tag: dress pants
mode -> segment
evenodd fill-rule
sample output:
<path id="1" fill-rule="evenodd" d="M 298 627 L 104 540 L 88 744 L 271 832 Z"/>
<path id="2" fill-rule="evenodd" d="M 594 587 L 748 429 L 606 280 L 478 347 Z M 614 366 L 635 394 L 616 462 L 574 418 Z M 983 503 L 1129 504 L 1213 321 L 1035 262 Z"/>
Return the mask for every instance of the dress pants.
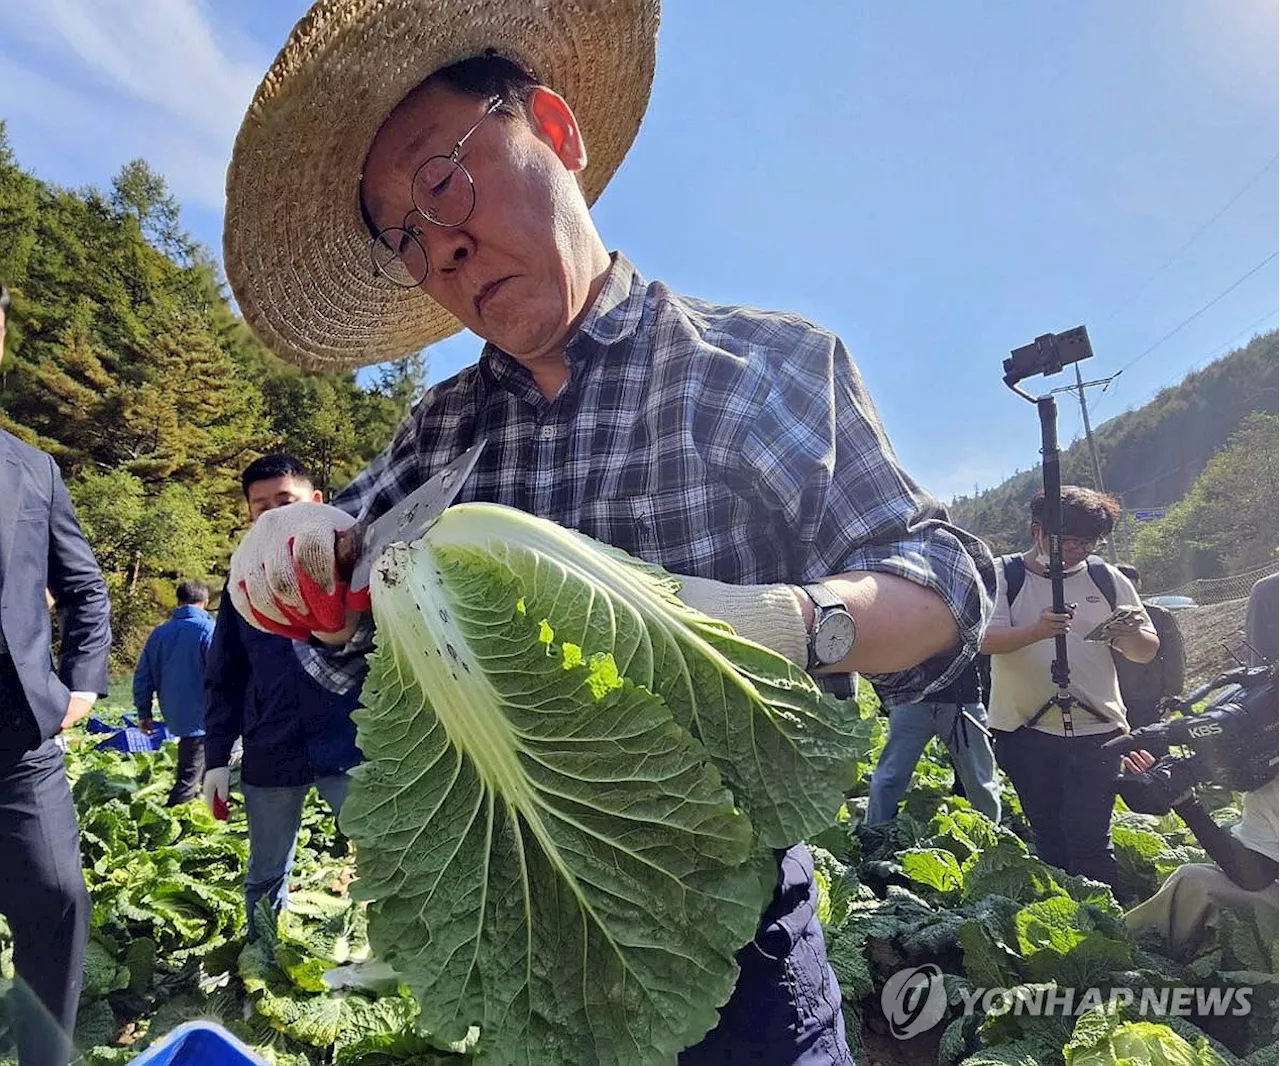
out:
<path id="1" fill-rule="evenodd" d="M 67 1066 L 82 980 L 91 909 L 80 860 L 78 823 L 59 745 L 50 739 L 34 750 L 0 760 L 0 871 L 0 911 L 8 920 L 14 941 L 15 1003 L 20 1066 Z"/>

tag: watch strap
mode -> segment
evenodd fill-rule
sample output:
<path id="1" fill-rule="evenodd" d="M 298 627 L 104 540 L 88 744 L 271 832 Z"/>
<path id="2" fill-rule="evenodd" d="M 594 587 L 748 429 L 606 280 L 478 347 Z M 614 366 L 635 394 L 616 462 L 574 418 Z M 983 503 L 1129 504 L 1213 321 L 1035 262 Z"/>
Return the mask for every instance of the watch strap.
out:
<path id="1" fill-rule="evenodd" d="M 820 615 L 816 612 L 834 609 L 848 610 L 842 598 L 826 585 L 820 582 L 803 585 L 802 589 L 815 606 L 815 624 Z"/>

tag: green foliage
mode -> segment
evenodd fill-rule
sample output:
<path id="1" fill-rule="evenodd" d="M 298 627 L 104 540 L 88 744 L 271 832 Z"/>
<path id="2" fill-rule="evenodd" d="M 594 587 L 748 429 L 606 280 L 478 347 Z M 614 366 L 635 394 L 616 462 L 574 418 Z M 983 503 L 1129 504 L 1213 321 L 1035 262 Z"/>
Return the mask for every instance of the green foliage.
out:
<path id="1" fill-rule="evenodd" d="M 923 821 L 905 813 L 886 832 L 869 833 L 843 808 L 814 853 L 829 960 L 840 981 L 847 1024 L 864 1066 L 934 1061 L 932 1050 L 865 1039 L 883 1017 L 879 992 L 894 970 L 929 962 L 941 968 L 948 1012 L 933 1032 L 940 1066 L 1262 1066 L 1277 1059 L 1276 917 L 1267 924 L 1227 910 L 1197 957 L 1183 964 L 1160 956 L 1159 945 L 1130 936 L 1107 889 L 1040 863 L 1017 837 L 953 799 L 929 791 Z M 288 910 L 275 922 L 264 905 L 261 940 L 245 945 L 240 900 L 246 850 L 243 808 L 233 805 L 230 823 L 215 822 L 198 802 L 171 810 L 163 806 L 174 768 L 173 749 L 141 756 L 79 748 L 66 760 L 82 828 L 82 858 L 95 908 L 76 1040 L 86 1066 L 124 1064 L 176 1026 L 196 1018 L 218 1022 L 268 1061 L 286 1066 L 462 1066 L 481 1059 L 486 1046 L 475 1028 L 450 1047 L 421 1031 L 419 1007 L 395 974 L 370 958 L 364 907 L 345 894 L 353 858 L 331 819 L 314 800 L 306 808 Z M 1134 1001 L 1107 1000 L 1110 988 L 1155 996 L 1176 986 L 1248 989 L 1251 1007 L 1248 1017 L 1157 1017 Z M 1182 823 L 1125 813 L 1119 817 L 1136 883 L 1145 885 L 1190 848 Z M 1020 1008 L 1083 984 L 1100 987 L 1103 1003 L 1048 1017 Z M 13 1062 L 11 1019 L 0 996 L 0 1064 Z M 13 974 L 9 933 L 0 919 L 0 992 Z M 1009 988 L 1009 998 L 964 1010 L 982 988 Z M 921 776 L 929 782 L 946 771 L 927 757 Z"/>
<path id="2" fill-rule="evenodd" d="M 1205 466 L 1188 493 L 1159 521 L 1144 524 L 1134 540 L 1133 557 L 1150 588 L 1173 587 L 1193 578 L 1231 575 L 1276 561 L 1276 530 L 1280 522 L 1277 469 L 1280 464 L 1280 427 L 1274 415 L 1252 414 Z"/>
<path id="3" fill-rule="evenodd" d="M 332 991 L 324 974 L 368 957 L 364 907 L 344 895 L 352 864 L 345 841 L 336 834 L 331 817 L 314 801 L 308 804 L 299 841 L 289 910 L 276 921 L 266 906 L 258 924 L 265 934 L 252 945 L 245 945 L 242 895 L 247 845 L 243 809 L 235 805 L 230 822 L 216 822 L 199 802 L 171 809 L 164 806 L 175 768 L 173 748 L 135 756 L 82 747 L 67 756 L 81 828 L 82 862 L 94 907 L 75 1040 L 86 1066 L 123 1064 L 180 1024 L 197 1019 L 218 1022 L 269 1061 L 290 1066 L 465 1066 L 476 1037 L 450 1050 L 417 1028 L 418 1006 L 397 980 L 351 978 Z M 0 997 L 0 1064 L 14 1056 L 10 1018 Z M 12 967 L 8 930 L 0 919 L 0 963 L 11 981 Z"/>
<path id="4" fill-rule="evenodd" d="M 1071 1037 L 1063 1049 L 1066 1066 L 1227 1066 L 1226 1060 L 1202 1037 L 1194 1046 L 1167 1025 L 1144 1021 L 1124 1021 L 1119 1011 L 1100 1008 L 1081 1015 Z"/>
<path id="5" fill-rule="evenodd" d="M 196 500 L 188 491 L 170 483 L 149 499 L 143 482 L 135 475 L 119 468 L 107 473 L 88 472 L 68 485 L 82 527 L 105 571 L 123 573 L 137 567 L 140 572 L 197 575 L 207 573 L 216 560 L 218 545 L 211 524 Z"/>
<path id="6" fill-rule="evenodd" d="M 164 581 L 158 590 L 152 582 L 138 584 L 141 573 L 165 573 L 191 577 L 209 575 L 219 555 L 219 545 L 212 525 L 194 494 L 170 483 L 149 499 L 141 479 L 121 468 L 103 474 L 88 472 L 67 485 L 81 524 L 105 574 L 112 605 L 113 666 L 127 671 L 136 660 L 159 613 L 173 604 L 173 580 Z"/>
<path id="7" fill-rule="evenodd" d="M 13 293 L 4 363 L 0 370 L 0 426 L 53 454 L 69 482 L 92 544 L 115 589 L 127 588 L 128 603 L 116 594 L 116 661 L 126 668 L 142 644 L 137 632 L 162 619 L 141 577 L 178 578 L 206 575 L 224 565 L 245 521 L 237 476 L 249 461 L 268 450 L 290 450 L 314 469 L 319 489 L 337 489 L 388 444 L 396 425 L 421 390 L 425 367 L 420 356 L 386 367 L 372 385 L 362 387 L 354 373 L 314 376 L 286 366 L 265 350 L 231 309 L 212 257 L 181 229 L 179 206 L 160 176 L 139 159 L 123 166 L 109 193 L 55 187 L 20 169 L 0 124 L 0 275 Z"/>
<path id="8" fill-rule="evenodd" d="M 829 850 L 816 853 L 815 865 L 826 873 L 828 897 L 845 901 L 827 908 L 826 935 L 829 959 L 841 982 L 847 1027 L 854 1033 L 882 1016 L 878 992 L 895 971 L 931 963 L 942 971 L 949 1012 L 935 1028 L 939 1064 L 970 1066 L 1038 1066 L 1155 1064 L 1225 1066 L 1276 1059 L 1276 927 L 1226 911 L 1200 954 L 1188 966 L 1160 956 L 1157 945 L 1128 933 L 1115 900 L 1105 886 L 1066 874 L 1032 856 L 1020 839 L 955 800 L 929 793 L 925 823 L 906 812 L 888 827 L 844 829 L 844 848 L 834 832 L 823 835 Z M 1124 813 L 1116 823 L 1121 865 L 1136 888 L 1155 885 L 1181 861 L 1200 858 L 1180 821 Z M 1140 999 L 1175 986 L 1249 990 L 1251 1009 L 1247 1017 L 1148 1017 Z M 1078 1016 L 1041 1007 L 1070 990 Z M 1092 987 L 1104 1008 L 1091 1010 L 1085 994 Z M 926 757 L 921 776 L 929 782 L 938 768 Z M 977 995 L 986 988 L 1007 990 L 990 1001 Z M 1135 1003 L 1112 997 L 1112 989 L 1134 994 Z"/>

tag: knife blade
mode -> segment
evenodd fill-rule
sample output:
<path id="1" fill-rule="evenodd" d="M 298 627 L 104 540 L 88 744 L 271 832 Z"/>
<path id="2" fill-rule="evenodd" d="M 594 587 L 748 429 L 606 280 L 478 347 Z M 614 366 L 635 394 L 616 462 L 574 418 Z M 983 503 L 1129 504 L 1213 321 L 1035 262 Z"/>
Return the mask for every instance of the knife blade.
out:
<path id="1" fill-rule="evenodd" d="M 344 576 L 352 590 L 361 590 L 368 586 L 373 564 L 390 545 L 397 542 L 411 542 L 420 538 L 441 514 L 455 499 L 477 462 L 487 442 L 482 439 L 373 522 L 362 517 L 351 527 L 338 535 L 335 552 L 340 576 Z"/>

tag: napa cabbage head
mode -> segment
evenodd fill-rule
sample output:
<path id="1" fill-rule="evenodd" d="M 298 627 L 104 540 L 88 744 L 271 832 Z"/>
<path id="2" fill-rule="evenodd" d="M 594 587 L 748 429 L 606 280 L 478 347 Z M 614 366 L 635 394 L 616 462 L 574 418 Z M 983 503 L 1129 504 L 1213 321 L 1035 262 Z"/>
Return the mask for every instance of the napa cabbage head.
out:
<path id="1" fill-rule="evenodd" d="M 357 722 L 364 759 L 341 821 L 358 848 L 357 894 L 370 901 L 370 939 L 377 953 L 401 973 L 423 1007 L 423 1027 L 447 1040 L 479 1025 L 481 1058 L 493 1062 L 667 1063 L 712 1027 L 737 978 L 736 953 L 751 938 L 776 876 L 772 851 L 830 824 L 860 746 L 856 708 L 825 699 L 804 672 L 679 603 L 676 581 L 662 571 L 549 522 L 498 505 L 468 504 L 448 509 L 418 545 L 393 547 L 375 567 L 370 589 L 378 637 Z"/>

